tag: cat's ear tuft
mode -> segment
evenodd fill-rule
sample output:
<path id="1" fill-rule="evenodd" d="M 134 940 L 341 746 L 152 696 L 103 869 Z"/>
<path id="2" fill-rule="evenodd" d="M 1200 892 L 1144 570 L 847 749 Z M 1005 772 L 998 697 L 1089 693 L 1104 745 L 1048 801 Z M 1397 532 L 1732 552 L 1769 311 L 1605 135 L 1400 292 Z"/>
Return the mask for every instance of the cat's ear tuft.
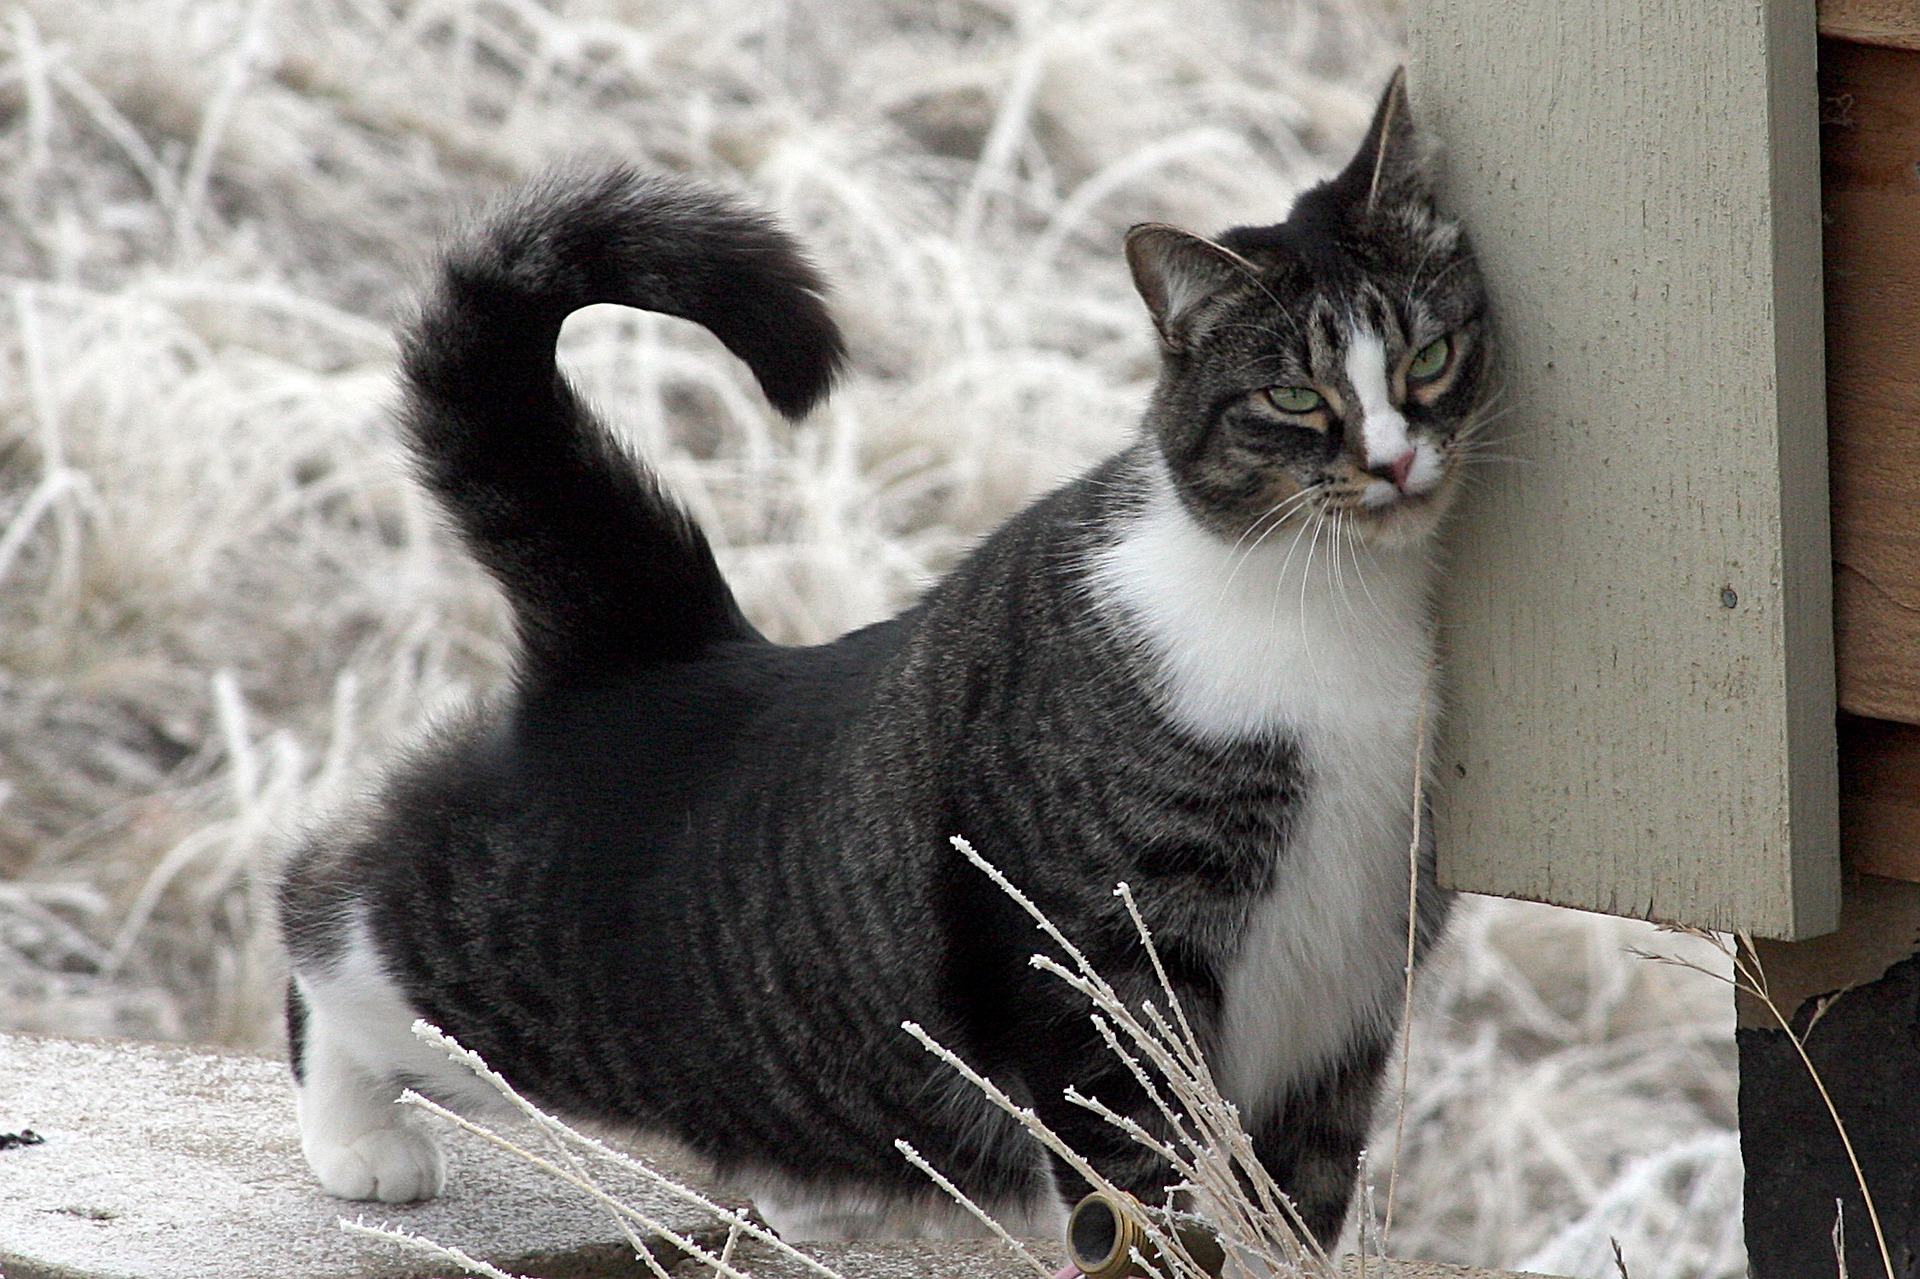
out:
<path id="1" fill-rule="evenodd" d="M 1227 287 L 1258 277 L 1258 268 L 1228 248 L 1168 224 L 1149 223 L 1133 226 L 1126 235 L 1125 252 L 1135 285 L 1167 349 L 1178 352 L 1186 348 L 1192 318 L 1198 305 Z"/>
<path id="2" fill-rule="evenodd" d="M 1366 135 L 1358 151 L 1334 183 L 1348 198 L 1371 209 L 1382 203 L 1432 197 L 1433 147 L 1414 123 L 1408 100 L 1405 68 L 1397 69 L 1382 95 Z"/>

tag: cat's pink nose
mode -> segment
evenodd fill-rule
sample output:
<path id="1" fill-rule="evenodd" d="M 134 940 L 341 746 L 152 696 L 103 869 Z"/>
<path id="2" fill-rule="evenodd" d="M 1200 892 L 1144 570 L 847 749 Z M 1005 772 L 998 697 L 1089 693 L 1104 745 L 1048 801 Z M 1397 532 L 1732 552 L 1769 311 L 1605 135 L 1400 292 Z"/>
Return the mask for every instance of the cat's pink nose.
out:
<path id="1" fill-rule="evenodd" d="M 1406 492 L 1408 479 L 1416 458 L 1416 451 L 1409 447 L 1404 453 L 1390 462 L 1374 465 L 1368 468 L 1369 473 L 1389 481 L 1402 493 Z"/>

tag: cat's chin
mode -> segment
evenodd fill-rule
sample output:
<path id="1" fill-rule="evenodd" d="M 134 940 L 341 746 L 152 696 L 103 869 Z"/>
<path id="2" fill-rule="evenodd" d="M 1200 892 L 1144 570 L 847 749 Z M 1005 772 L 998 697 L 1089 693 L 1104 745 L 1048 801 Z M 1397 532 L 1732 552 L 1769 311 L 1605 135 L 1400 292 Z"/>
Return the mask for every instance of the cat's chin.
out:
<path id="1" fill-rule="evenodd" d="M 1388 506 L 1369 513 L 1368 518 L 1355 521 L 1355 533 L 1365 545 L 1378 550 L 1401 551 L 1423 546 L 1434 538 L 1453 500 L 1455 485 L 1448 481 L 1429 494 L 1401 499 Z"/>

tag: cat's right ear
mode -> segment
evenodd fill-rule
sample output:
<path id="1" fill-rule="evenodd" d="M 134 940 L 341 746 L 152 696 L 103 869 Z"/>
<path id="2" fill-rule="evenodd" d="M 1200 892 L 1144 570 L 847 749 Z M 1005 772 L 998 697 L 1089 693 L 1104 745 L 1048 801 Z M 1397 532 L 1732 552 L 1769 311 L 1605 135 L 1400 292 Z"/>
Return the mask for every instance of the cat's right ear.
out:
<path id="1" fill-rule="evenodd" d="M 1169 352 L 1181 352 L 1187 348 L 1192 319 L 1200 304 L 1224 289 L 1257 278 L 1259 268 L 1230 249 L 1171 225 L 1150 223 L 1133 226 L 1125 238 L 1125 252 L 1136 288 L 1147 307 L 1163 343 Z"/>

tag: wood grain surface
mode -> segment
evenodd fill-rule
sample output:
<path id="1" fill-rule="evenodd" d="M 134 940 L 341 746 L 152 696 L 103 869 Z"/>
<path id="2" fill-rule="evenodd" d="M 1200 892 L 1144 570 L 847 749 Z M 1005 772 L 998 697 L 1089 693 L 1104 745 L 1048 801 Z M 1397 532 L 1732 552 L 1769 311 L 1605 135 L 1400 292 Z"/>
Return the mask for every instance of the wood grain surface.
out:
<path id="1" fill-rule="evenodd" d="M 1429 0 L 1410 9 L 1414 108 L 1449 151 L 1448 199 L 1467 219 L 1498 307 L 1508 391 L 1496 452 L 1457 522 L 1444 621 L 1450 656 L 1448 724 L 1435 759 L 1443 878 L 1460 888 L 1782 938 L 1818 935 L 1836 923 L 1839 879 L 1827 464 L 1823 403 L 1814 9 L 1773 1 L 1701 8 L 1672 0 Z"/>
<path id="2" fill-rule="evenodd" d="M 1912 0 L 1820 0 L 1818 11 L 1819 34 L 1847 41 L 1920 51 L 1920 4 Z"/>
<path id="3" fill-rule="evenodd" d="M 1826 41 L 1821 46 L 1822 152 L 1833 536 L 1836 571 L 1836 640 L 1840 706 L 1853 713 L 1920 725 L 1920 52 Z"/>

